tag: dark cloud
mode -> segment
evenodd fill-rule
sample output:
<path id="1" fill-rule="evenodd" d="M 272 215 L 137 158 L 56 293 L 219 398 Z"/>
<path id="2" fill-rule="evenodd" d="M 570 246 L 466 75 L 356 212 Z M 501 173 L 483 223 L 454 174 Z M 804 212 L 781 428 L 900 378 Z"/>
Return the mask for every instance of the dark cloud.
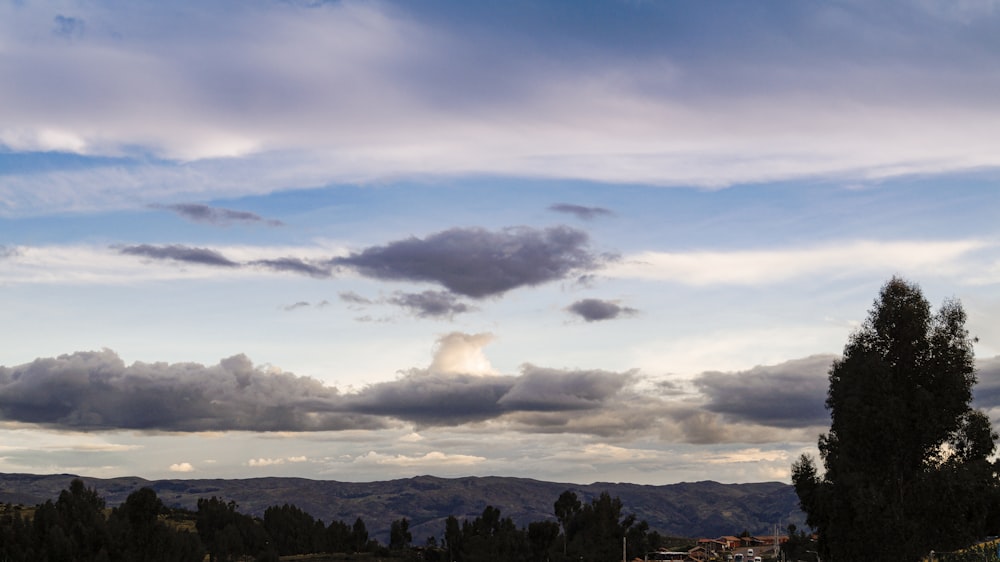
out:
<path id="1" fill-rule="evenodd" d="M 528 364 L 523 367 L 521 376 L 517 378 L 515 383 L 501 399 L 500 404 L 507 409 L 523 411 L 563 411 L 595 409 L 600 407 L 634 381 L 635 372 L 617 373 L 599 370 L 582 370 L 566 371 L 539 367 Z"/>
<path id="2" fill-rule="evenodd" d="M 313 379 L 255 367 L 247 357 L 238 354 L 210 367 L 192 363 L 137 363 L 127 366 L 112 350 L 68 354 L 12 367 L 0 367 L 0 419 L 73 430 L 226 431 L 316 431 L 383 428 L 395 423 L 388 417 L 421 425 L 455 425 L 492 419 L 516 412 L 576 412 L 602 409 L 633 380 L 633 374 L 592 370 L 568 371 L 525 365 L 520 376 L 463 374 L 414 369 L 395 381 L 371 385 L 358 393 L 344 394 Z"/>
<path id="3" fill-rule="evenodd" d="M 206 265 L 229 267 L 238 267 L 242 264 L 230 260 L 214 250 L 180 245 L 168 245 L 158 246 L 143 244 L 141 245 L 123 246 L 117 248 L 120 253 L 148 258 L 169 260 Z"/>
<path id="4" fill-rule="evenodd" d="M 262 267 L 276 271 L 287 272 L 302 274 L 317 278 L 326 278 L 331 276 L 331 267 L 325 263 L 316 263 L 292 257 L 285 257 L 283 258 L 256 260 L 248 263 L 248 265 Z"/>
<path id="5" fill-rule="evenodd" d="M 581 220 L 590 220 L 605 216 L 613 216 L 614 213 L 608 209 L 600 207 L 589 207 L 572 204 L 561 203 L 550 205 L 549 210 L 560 213 L 570 214 Z"/>
<path id="6" fill-rule="evenodd" d="M 478 228 L 454 228 L 421 239 L 415 237 L 365 249 L 360 252 L 332 260 L 333 264 L 352 268 L 366 276 L 384 280 L 417 281 L 438 283 L 454 293 L 476 298 L 494 296 L 519 287 L 537 285 L 596 268 L 607 258 L 595 255 L 589 251 L 587 233 L 567 227 L 553 227 L 542 230 L 522 227 L 493 232 Z"/>
<path id="7" fill-rule="evenodd" d="M 709 400 L 706 407 L 709 411 L 722 414 L 734 420 L 784 428 L 795 428 L 814 425 L 824 425 L 829 423 L 829 416 L 824 406 L 828 384 L 828 371 L 836 357 L 832 355 L 817 355 L 770 366 L 761 366 L 745 371 L 732 373 L 706 372 L 697 377 L 694 383 Z"/>
<path id="8" fill-rule="evenodd" d="M 349 407 L 353 412 L 369 415 L 388 416 L 426 426 L 451 426 L 486 420 L 497 417 L 505 412 L 499 402 L 514 384 L 514 377 L 432 373 L 425 371 L 414 371 L 395 381 L 371 385 L 352 398 Z"/>
<path id="9" fill-rule="evenodd" d="M 406 293 L 398 292 L 392 297 L 387 300 L 388 303 L 406 308 L 418 317 L 427 318 L 450 318 L 457 314 L 468 312 L 475 309 L 460 301 L 454 294 L 442 291 L 432 291 L 428 290 L 420 293 Z"/>
<path id="10" fill-rule="evenodd" d="M 11 247 L 3 245 L 0 245 L 0 258 L 7 258 L 19 256 L 21 252 L 17 247 Z"/>
<path id="11" fill-rule="evenodd" d="M 775 427 L 796 429 L 828 423 L 822 406 L 826 383 L 825 372 L 834 356 L 817 356 L 736 374 L 704 373 L 696 383 L 709 401 L 664 398 L 664 393 L 642 387 L 643 380 L 636 371 L 616 372 L 589 369 L 554 369 L 525 364 L 518 375 L 464 373 L 462 357 L 473 360 L 484 337 L 456 334 L 442 340 L 431 368 L 409 370 L 396 380 L 369 385 L 357 393 L 344 394 L 316 380 L 254 366 L 246 356 L 238 355 L 209 366 L 191 363 L 134 363 L 128 366 L 111 350 L 75 353 L 0 369 L 0 421 L 11 421 L 53 428 L 83 431 L 129 430 L 194 432 L 203 431 L 284 431 L 301 432 L 388 428 L 403 422 L 423 427 L 495 422 L 525 433 L 569 433 L 614 437 L 659 432 L 661 439 L 688 443 L 763 442 L 774 439 Z"/>
<path id="12" fill-rule="evenodd" d="M 596 370 L 584 371 L 569 371 L 541 368 L 526 364 L 520 376 L 494 375 L 470 375 L 458 373 L 438 373 L 425 370 L 413 370 L 398 380 L 369 386 L 350 400 L 351 411 L 364 414 L 389 416 L 422 425 L 454 425 L 488 420 L 512 413 L 527 412 L 569 413 L 602 408 L 633 380 L 633 373 L 616 373 Z"/>
<path id="13" fill-rule="evenodd" d="M 75 430 L 97 430 L 120 429 L 178 431 L 307 431 L 381 428 L 387 424 L 375 418 L 343 411 L 343 398 L 335 388 L 328 387 L 313 379 L 256 368 L 243 354 L 228 358 L 213 367 L 196 364 L 135 363 L 127 367 L 113 351 L 105 350 L 100 352 L 82 352 L 42 359 L 11 368 L 0 367 L 0 419 Z"/>
<path id="14" fill-rule="evenodd" d="M 617 302 L 595 299 L 583 299 L 570 305 L 566 310 L 581 317 L 588 322 L 614 319 L 623 316 L 630 316 L 638 313 L 638 310 L 632 308 L 620 306 Z"/>
<path id="15" fill-rule="evenodd" d="M 262 223 L 271 226 L 283 226 L 282 221 L 266 219 L 252 212 L 234 210 L 193 203 L 183 203 L 181 204 L 166 205 L 154 204 L 150 205 L 151 208 L 169 210 L 186 219 L 200 223 L 220 225 L 229 225 L 233 223 Z"/>

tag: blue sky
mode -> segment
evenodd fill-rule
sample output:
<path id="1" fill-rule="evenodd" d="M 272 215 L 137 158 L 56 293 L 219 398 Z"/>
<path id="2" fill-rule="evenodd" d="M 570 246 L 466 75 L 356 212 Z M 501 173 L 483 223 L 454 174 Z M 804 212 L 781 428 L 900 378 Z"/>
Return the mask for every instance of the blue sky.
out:
<path id="1" fill-rule="evenodd" d="M 978 405 L 1000 420 L 1000 193 L 1000 83 L 1000 6 L 993 2 L 575 2 L 30 2 L 0 2 L 0 305 L 7 320 L 0 328 L 0 471 L 164 478 L 287 475 L 348 480 L 495 474 L 575 482 L 788 481 L 790 463 L 826 429 L 825 373 L 887 279 L 897 274 L 920 284 L 932 305 L 956 297 L 966 306 L 980 364 Z"/>

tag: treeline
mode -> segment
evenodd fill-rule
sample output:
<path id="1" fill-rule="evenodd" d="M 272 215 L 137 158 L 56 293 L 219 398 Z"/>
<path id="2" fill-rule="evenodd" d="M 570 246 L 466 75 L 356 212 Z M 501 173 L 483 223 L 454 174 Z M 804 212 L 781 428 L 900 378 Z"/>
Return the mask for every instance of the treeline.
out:
<path id="1" fill-rule="evenodd" d="M 364 521 L 359 517 L 351 524 L 335 520 L 328 525 L 293 505 L 270 506 L 259 519 L 239 512 L 237 504 L 215 497 L 199 499 L 196 511 L 166 507 L 150 487 L 134 491 L 120 506 L 107 510 L 104 499 L 77 478 L 55 500 L 35 506 L 32 515 L 8 505 L 0 516 L 0 561 L 46 562 L 110 562 L 142 560 L 149 562 L 202 562 L 207 554 L 212 562 L 243 560 L 277 561 L 280 556 L 316 553 L 368 553 L 429 562 L 558 562 L 620 559 L 623 543 L 627 545 L 629 560 L 661 546 L 665 539 L 648 528 L 648 524 L 624 513 L 621 501 L 605 493 L 585 504 L 572 492 L 564 492 L 554 504 L 555 520 L 538 521 L 519 528 L 510 517 L 503 517 L 499 509 L 488 505 L 481 515 L 471 521 L 449 516 L 440 542 L 434 535 L 415 545 L 406 517 L 392 522 L 387 546 L 370 537 Z"/>

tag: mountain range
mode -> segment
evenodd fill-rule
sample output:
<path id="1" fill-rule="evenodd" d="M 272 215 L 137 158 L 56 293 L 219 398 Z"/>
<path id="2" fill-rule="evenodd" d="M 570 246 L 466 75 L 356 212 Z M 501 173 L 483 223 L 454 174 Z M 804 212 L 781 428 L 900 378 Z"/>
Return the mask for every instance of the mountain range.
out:
<path id="1" fill-rule="evenodd" d="M 486 506 L 498 507 L 503 517 L 511 517 L 520 527 L 532 521 L 554 520 L 554 503 L 561 493 L 570 489 L 585 503 L 605 492 L 621 499 L 625 513 L 633 513 L 661 535 L 681 537 L 713 537 L 738 534 L 745 531 L 761 536 L 783 531 L 790 522 L 804 529 L 804 516 L 792 486 L 777 482 L 730 484 L 706 481 L 655 486 L 618 483 L 569 484 L 508 477 L 478 477 L 446 478 L 419 476 L 412 478 L 363 483 L 280 477 L 237 479 L 148 480 L 137 477 L 101 478 L 80 477 L 88 487 L 93 488 L 112 506 L 120 504 L 133 491 L 143 487 L 152 488 L 167 506 L 195 509 L 198 499 L 214 496 L 237 503 L 239 511 L 260 517 L 268 506 L 292 504 L 324 522 L 339 520 L 351 524 L 361 516 L 372 537 L 386 543 L 391 522 L 406 517 L 415 544 L 423 544 L 429 536 L 442 537 L 447 516 L 470 520 L 482 514 Z M 0 474 L 0 502 L 33 506 L 56 497 L 77 475 Z"/>

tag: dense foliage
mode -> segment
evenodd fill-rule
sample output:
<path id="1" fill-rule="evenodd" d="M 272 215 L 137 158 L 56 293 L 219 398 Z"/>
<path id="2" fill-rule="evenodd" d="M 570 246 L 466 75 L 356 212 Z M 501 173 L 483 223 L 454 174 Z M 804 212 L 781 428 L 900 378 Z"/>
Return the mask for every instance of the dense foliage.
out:
<path id="1" fill-rule="evenodd" d="M 144 489 L 132 493 L 123 504 L 106 515 L 105 503 L 94 490 L 86 488 L 81 480 L 74 479 L 67 490 L 62 492 L 56 502 L 48 501 L 36 507 L 30 520 L 16 510 L 8 510 L 0 520 L 0 560 L 33 562 L 96 561 L 102 562 L 143 560 L 148 561 L 201 562 L 205 552 L 197 536 L 167 525 L 160 517 L 166 511 L 152 490 Z"/>
<path id="2" fill-rule="evenodd" d="M 970 407 L 975 376 L 973 342 L 965 327 L 966 314 L 957 301 L 947 301 L 935 315 L 917 286 L 895 277 L 884 285 L 866 322 L 848 339 L 843 356 L 831 367 L 827 403 L 831 416 L 831 430 L 818 441 L 826 473 L 820 476 L 813 460 L 803 455 L 793 466 L 793 481 L 809 525 L 818 531 L 823 558 L 838 561 L 869 559 L 888 561 L 914 561 L 934 550 L 951 551 L 998 529 L 990 515 L 996 511 L 997 486 L 996 467 L 990 460 L 997 438 L 986 415 Z"/>
<path id="3" fill-rule="evenodd" d="M 152 561 L 202 562 L 207 554 L 211 562 L 227 562 L 238 560 L 277 561 L 279 556 L 315 553 L 354 553 L 367 552 L 429 562 L 505 562 L 617 560 L 621 555 L 622 539 L 627 538 L 630 557 L 642 557 L 646 550 L 659 546 L 659 535 L 649 532 L 646 522 L 636 522 L 634 515 L 622 515 L 622 502 L 605 493 L 585 505 L 571 492 L 564 493 L 555 504 L 557 520 L 533 522 L 520 529 L 510 517 L 503 517 L 499 509 L 488 505 L 480 515 L 471 521 L 448 517 L 440 547 L 436 537 L 429 537 L 424 545 L 414 548 L 407 517 L 391 522 L 388 549 L 371 538 L 364 522 L 359 516 L 351 525 L 338 520 L 327 525 L 291 504 L 269 507 L 260 519 L 241 513 L 235 503 L 214 497 L 198 499 L 196 512 L 166 508 L 153 489 L 143 488 L 131 493 L 122 505 L 108 511 L 102 498 L 76 478 L 55 502 L 49 501 L 33 509 L 16 509 L 7 505 L 0 516 L 0 561 L 69 562 Z"/>

